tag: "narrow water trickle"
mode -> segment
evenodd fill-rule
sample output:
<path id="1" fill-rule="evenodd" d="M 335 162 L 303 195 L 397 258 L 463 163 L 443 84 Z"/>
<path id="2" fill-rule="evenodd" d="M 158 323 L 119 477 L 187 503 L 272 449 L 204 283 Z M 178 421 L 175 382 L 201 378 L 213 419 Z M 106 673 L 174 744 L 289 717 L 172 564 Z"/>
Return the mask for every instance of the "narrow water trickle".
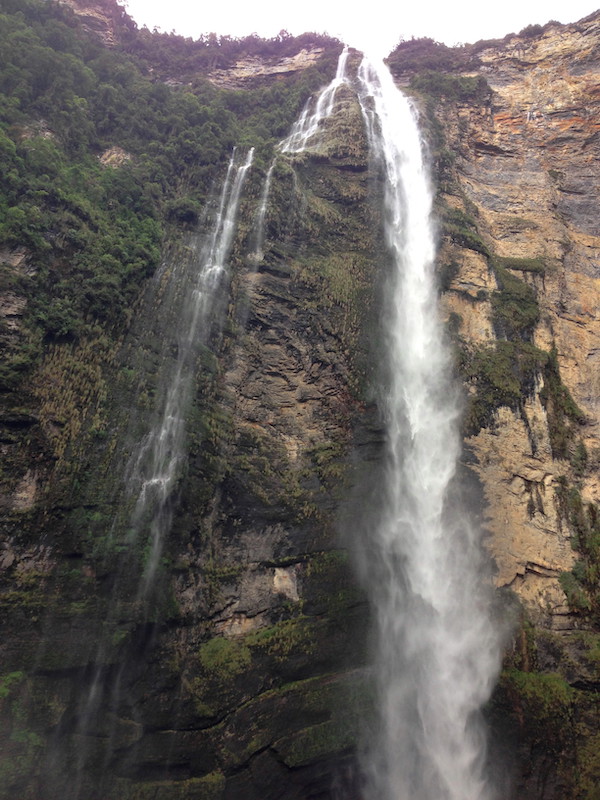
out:
<path id="1" fill-rule="evenodd" d="M 319 94 L 316 98 L 309 98 L 299 118 L 293 125 L 289 135 L 279 145 L 280 152 L 296 154 L 305 150 L 310 139 L 318 132 L 321 122 L 330 116 L 333 110 L 337 90 L 346 80 L 346 65 L 349 53 L 348 47 L 345 46 L 339 58 L 336 73 L 333 79 Z"/>
<path id="2" fill-rule="evenodd" d="M 266 212 L 273 172 L 276 164 L 276 158 L 274 158 L 267 172 L 261 195 L 261 198 L 255 226 L 256 234 L 256 239 L 254 249 L 253 258 L 256 263 L 260 262 L 264 258 L 263 249 L 265 234 L 265 224 Z"/>
<path id="3" fill-rule="evenodd" d="M 191 403 L 198 355 L 207 344 L 215 322 L 215 301 L 227 271 L 227 261 L 235 233 L 235 223 L 244 181 L 253 160 L 253 149 L 246 154 L 234 151 L 231 157 L 215 214 L 203 243 L 198 235 L 191 259 L 174 265 L 165 282 L 177 282 L 179 286 L 172 286 L 167 310 L 174 326 L 166 335 L 165 348 L 159 363 L 155 408 L 147 432 L 134 447 L 125 471 L 125 492 L 131 502 L 121 504 L 113 525 L 113 538 L 122 535 L 123 513 L 128 522 L 125 539 L 117 543 L 112 570 L 112 592 L 107 611 L 107 635 L 99 638 L 93 660 L 84 676 L 77 696 L 73 698 L 72 725 L 78 745 L 73 753 L 64 753 L 66 738 L 60 731 L 50 760 L 74 764 L 74 774 L 66 775 L 62 796 L 67 800 L 81 800 L 90 795 L 88 770 L 90 762 L 102 763 L 108 777 L 115 753 L 119 714 L 126 705 L 128 718 L 135 720 L 135 704 L 126 694 L 136 663 L 151 645 L 156 599 L 155 584 L 165 543 L 172 525 L 172 506 L 187 454 L 185 419 Z M 137 633 L 128 655 L 121 656 L 118 663 L 113 663 L 113 632 L 123 624 L 132 625 L 135 618 Z M 166 284 L 157 281 L 157 291 Z M 134 559 L 144 557 L 143 566 Z M 103 730 L 99 739 L 96 730 Z"/>
<path id="4" fill-rule="evenodd" d="M 373 162 L 384 178 L 385 234 L 392 265 L 384 325 L 387 355 L 385 387 L 381 390 L 387 434 L 387 454 L 382 509 L 368 545 L 364 545 L 364 574 L 377 625 L 375 664 L 378 699 L 376 730 L 370 733 L 365 757 L 366 797 L 370 800 L 489 800 L 493 795 L 485 780 L 485 737 L 479 711 L 489 697 L 498 670 L 499 644 L 490 619 L 490 592 L 479 538 L 454 495 L 455 472 L 460 449 L 459 428 L 460 403 L 438 313 L 434 273 L 435 239 L 431 220 L 432 196 L 415 113 L 384 65 L 364 60 L 359 69 L 359 94 Z"/>
<path id="5" fill-rule="evenodd" d="M 176 359 L 163 383 L 157 421 L 133 452 L 127 471 L 128 493 L 136 497 L 128 538 L 134 541 L 141 535 L 148 536 L 148 551 L 140 596 L 145 595 L 151 585 L 161 557 L 165 535 L 171 526 L 171 509 L 169 500 L 180 473 L 180 465 L 185 456 L 185 416 L 193 379 L 193 363 L 200 345 L 205 344 L 209 330 L 208 321 L 214 296 L 225 273 L 227 257 L 232 243 L 242 186 L 253 159 L 253 148 L 242 161 L 235 150 L 231 158 L 221 194 L 219 207 L 207 245 L 200 255 L 197 276 L 178 316 Z"/>
<path id="6" fill-rule="evenodd" d="M 349 52 L 349 48 L 345 45 L 339 57 L 335 76 L 329 84 L 322 89 L 316 97 L 312 96 L 308 99 L 299 117 L 294 123 L 288 136 L 278 143 L 277 149 L 280 153 L 296 155 L 301 153 L 314 144 L 316 135 L 320 132 L 322 122 L 331 116 L 334 108 L 336 92 L 341 85 L 347 82 L 346 68 Z M 265 235 L 265 219 L 273 173 L 277 160 L 276 154 L 266 175 L 255 225 L 256 235 L 254 251 L 252 258 L 257 265 L 264 258 L 263 250 Z"/>

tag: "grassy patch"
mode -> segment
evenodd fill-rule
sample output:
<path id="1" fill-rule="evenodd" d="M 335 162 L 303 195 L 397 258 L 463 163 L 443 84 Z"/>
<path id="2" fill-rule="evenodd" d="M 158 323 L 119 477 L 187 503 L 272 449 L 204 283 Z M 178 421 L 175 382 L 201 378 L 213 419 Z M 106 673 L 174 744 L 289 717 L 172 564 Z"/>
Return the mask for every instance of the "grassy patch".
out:
<path id="1" fill-rule="evenodd" d="M 306 617 L 296 617 L 287 620 L 283 620 L 270 627 L 260 629 L 248 635 L 245 640 L 247 647 L 263 650 L 274 658 L 276 662 L 283 663 L 295 651 L 299 651 L 309 656 L 315 650 L 315 642 L 312 621 Z"/>
<path id="2" fill-rule="evenodd" d="M 595 503 L 584 503 L 578 488 L 568 485 L 566 478 L 562 477 L 558 482 L 556 492 L 561 516 L 569 525 L 573 533 L 572 546 L 581 556 L 570 572 L 561 573 L 560 582 L 571 609 L 590 615 L 595 624 L 600 624 L 600 510 Z"/>
<path id="3" fill-rule="evenodd" d="M 510 340 L 530 340 L 535 326 L 539 320 L 540 315 L 535 290 L 526 283 L 512 274 L 496 260 L 492 262 L 494 267 L 499 289 L 492 294 L 491 301 L 494 327 L 498 336 L 503 336 Z"/>
<path id="4" fill-rule="evenodd" d="M 412 78 L 410 84 L 411 89 L 438 99 L 444 99 L 456 102 L 485 102 L 491 95 L 491 90 L 484 76 L 472 76 L 456 75 L 430 69 L 426 69 Z"/>
<path id="5" fill-rule="evenodd" d="M 503 405 L 515 410 L 521 409 L 524 398 L 532 395 L 535 389 L 536 378 L 546 361 L 547 354 L 527 342 L 498 341 L 495 345 L 462 352 L 460 369 L 467 382 L 476 389 L 476 394 L 471 398 L 465 421 L 465 430 L 468 436 L 474 434 L 481 428 L 492 424 L 495 412 Z"/>
<path id="6" fill-rule="evenodd" d="M 542 257 L 528 258 L 506 257 L 494 256 L 493 260 L 493 264 L 498 267 L 505 269 L 509 269 L 543 275 L 546 270 L 546 262 Z"/>
<path id="7" fill-rule="evenodd" d="M 505 691 L 509 698 L 522 735 L 529 742 L 546 747 L 557 754 L 562 752 L 571 734 L 571 722 L 570 717 L 573 698 L 573 690 L 560 675 L 535 672 L 525 672 L 514 669 L 508 669 L 503 672 L 501 679 L 501 688 Z"/>
<path id="8" fill-rule="evenodd" d="M 228 681 L 236 677 L 251 664 L 251 654 L 249 648 L 243 643 L 236 639 L 227 639 L 223 637 L 217 637 L 210 640 L 201 646 L 198 655 L 202 668 L 221 681 Z"/>
<path id="9" fill-rule="evenodd" d="M 554 458 L 568 458 L 571 453 L 573 440 L 576 430 L 576 426 L 585 422 L 585 416 L 573 399 L 568 389 L 562 382 L 560 375 L 557 350 L 553 347 L 550 352 L 543 371 L 544 386 L 540 393 L 540 399 L 546 410 L 547 414 L 551 448 Z M 574 448 L 573 455 L 576 468 L 580 471 L 585 465 L 586 457 L 581 448 Z"/>

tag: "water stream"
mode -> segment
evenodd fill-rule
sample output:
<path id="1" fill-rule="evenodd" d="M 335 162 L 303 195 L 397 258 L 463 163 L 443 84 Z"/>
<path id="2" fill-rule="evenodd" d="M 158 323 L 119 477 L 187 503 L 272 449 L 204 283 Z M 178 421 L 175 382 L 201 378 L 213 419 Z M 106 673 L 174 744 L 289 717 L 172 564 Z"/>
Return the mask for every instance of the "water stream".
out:
<path id="1" fill-rule="evenodd" d="M 169 501 L 180 472 L 180 467 L 185 455 L 185 413 L 188 406 L 194 372 L 193 363 L 201 345 L 205 344 L 209 333 L 208 323 L 214 296 L 225 273 L 227 259 L 235 231 L 235 221 L 243 184 L 253 159 L 253 148 L 243 158 L 236 151 L 232 154 L 221 193 L 219 206 L 206 247 L 201 251 L 195 280 L 179 311 L 176 335 L 176 357 L 163 379 L 157 422 L 140 442 L 130 460 L 127 471 L 128 494 L 137 497 L 128 534 L 131 541 L 142 535 L 147 536 L 147 554 L 143 581 L 140 590 L 142 596 L 148 592 L 159 564 L 165 537 L 171 526 L 171 505 Z"/>
<path id="2" fill-rule="evenodd" d="M 278 144 L 277 149 L 280 153 L 296 155 L 305 151 L 310 147 L 318 143 L 317 134 L 322 133 L 322 124 L 324 120 L 331 116 L 334 108 L 336 92 L 340 86 L 347 82 L 346 69 L 349 52 L 349 48 L 345 45 L 339 57 L 335 75 L 331 82 L 320 91 L 318 95 L 309 97 L 299 117 L 294 123 L 288 136 Z M 255 224 L 255 245 L 252 259 L 255 264 L 259 264 L 264 258 L 265 220 L 273 173 L 278 159 L 276 154 L 267 172 L 261 194 L 261 198 Z"/>
<path id="3" fill-rule="evenodd" d="M 381 400 L 388 437 L 381 510 L 364 550 L 364 574 L 376 621 L 375 670 L 378 700 L 376 722 L 366 738 L 364 762 L 365 800 L 493 800 L 485 775 L 485 735 L 479 712 L 490 693 L 498 670 L 499 644 L 490 617 L 490 594 L 478 531 L 471 525 L 454 491 L 460 444 L 459 429 L 460 403 L 438 313 L 434 271 L 435 237 L 431 219 L 432 197 L 415 113 L 384 66 L 364 60 L 359 69 L 357 84 L 373 161 L 384 181 L 385 235 L 392 268 L 384 312 L 386 362 Z M 210 231 L 198 254 L 195 275 L 188 282 L 173 317 L 177 322 L 170 336 L 171 356 L 160 369 L 152 424 L 132 450 L 125 476 L 131 512 L 127 536 L 131 549 L 146 549 L 145 564 L 136 599 L 141 607 L 148 606 L 172 520 L 172 508 L 186 455 L 185 415 L 192 396 L 196 359 L 209 337 L 214 299 L 226 273 L 242 188 L 254 155 L 232 154 Z M 117 673 L 106 670 L 105 643 L 101 642 L 83 690 L 75 702 L 73 731 L 82 744 L 77 760 L 77 776 L 63 796 L 80 800 L 86 794 L 84 776 L 91 751 L 95 718 L 105 710 L 117 714 L 127 688 L 125 662 Z M 294 155 L 311 148 L 324 120 L 333 113 L 336 91 L 346 80 L 347 47 L 343 49 L 334 80 L 308 103 L 289 134 L 279 145 L 279 153 Z M 266 175 L 256 222 L 255 261 L 262 260 L 265 217 L 275 160 Z M 114 725 L 106 734 L 104 755 L 107 771 L 113 754 Z"/>
<path id="4" fill-rule="evenodd" d="M 102 759 L 105 774 L 109 776 L 115 738 L 123 705 L 128 707 L 127 716 L 136 719 L 136 709 L 127 695 L 128 684 L 137 668 L 134 662 L 143 658 L 150 645 L 155 597 L 153 591 L 165 543 L 171 529 L 173 506 L 187 453 L 185 419 L 192 399 L 197 359 L 202 347 L 207 345 L 214 322 L 216 298 L 227 272 L 227 261 L 233 240 L 242 188 L 253 158 L 251 149 L 246 155 L 234 150 L 230 160 L 218 203 L 207 234 L 192 237 L 191 258 L 181 259 L 157 277 L 155 291 L 149 294 L 149 301 L 162 292 L 169 295 L 162 310 L 172 325 L 172 330 L 165 329 L 163 346 L 159 360 L 154 410 L 145 433 L 134 446 L 124 473 L 125 493 L 131 501 L 120 504 L 113 528 L 113 538 L 122 535 L 122 516 L 131 508 L 125 539 L 111 568 L 114 573 L 111 600 L 107 610 L 107 635 L 99 637 L 93 659 L 84 674 L 71 711 L 65 718 L 70 720 L 78 745 L 73 753 L 68 753 L 68 729 L 59 731 L 50 755 L 50 763 L 67 765 L 62 793 L 66 800 L 80 800 L 89 795 L 87 769 L 90 759 Z M 140 641 L 115 665 L 111 660 L 113 627 L 125 622 L 136 612 Z M 140 571 L 135 559 L 144 556 L 143 570 L 136 586 Z M 101 738 L 94 733 L 102 730 Z"/>
<path id="5" fill-rule="evenodd" d="M 293 125 L 289 135 L 279 145 L 280 152 L 297 154 L 305 150 L 309 142 L 319 130 L 322 121 L 330 116 L 333 110 L 337 90 L 346 80 L 346 66 L 349 53 L 348 47 L 344 46 L 339 58 L 336 73 L 333 79 L 319 94 L 316 98 L 309 98 L 299 118 Z"/>
<path id="6" fill-rule="evenodd" d="M 267 172 L 263 186 L 259 208 L 256 218 L 255 229 L 255 244 L 252 258 L 257 265 L 264 258 L 263 248 L 265 236 L 265 223 L 266 213 L 270 190 L 273 172 L 276 164 L 276 158 L 274 158 Z"/>
<path id="7" fill-rule="evenodd" d="M 490 618 L 490 596 L 479 536 L 454 495 L 455 477 L 460 448 L 459 429 L 460 403 L 439 318 L 434 272 L 435 238 L 431 219 L 432 197 L 416 115 L 408 100 L 396 87 L 387 68 L 364 59 L 359 69 L 359 95 L 373 161 L 384 179 L 385 235 L 392 266 L 384 320 L 387 360 L 382 398 L 387 436 L 386 465 L 381 515 L 365 548 L 364 574 L 376 621 L 375 665 L 378 699 L 375 730 L 370 732 L 365 761 L 368 800 L 487 800 L 493 796 L 485 778 L 485 737 L 479 714 L 497 676 L 499 647 Z"/>

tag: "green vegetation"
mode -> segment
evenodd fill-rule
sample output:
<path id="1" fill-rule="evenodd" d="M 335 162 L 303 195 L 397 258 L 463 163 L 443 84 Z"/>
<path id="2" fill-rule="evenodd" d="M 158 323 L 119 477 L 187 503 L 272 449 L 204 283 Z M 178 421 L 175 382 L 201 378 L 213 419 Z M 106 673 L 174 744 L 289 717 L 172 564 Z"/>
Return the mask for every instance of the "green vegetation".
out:
<path id="1" fill-rule="evenodd" d="M 561 380 L 556 349 L 546 353 L 530 343 L 540 316 L 535 287 L 515 275 L 514 271 L 543 276 L 546 266 L 544 258 L 501 257 L 491 253 L 480 237 L 475 216 L 460 208 L 451 208 L 441 203 L 441 213 L 444 233 L 458 245 L 483 253 L 495 274 L 498 287 L 490 296 L 492 322 L 498 341 L 487 347 L 470 347 L 460 339 L 458 321 L 454 316 L 449 323 L 449 331 L 460 347 L 459 368 L 463 377 L 477 392 L 469 398 L 469 405 L 465 419 L 465 432 L 473 435 L 483 426 L 492 424 L 495 411 L 504 405 L 516 410 L 522 409 L 524 399 L 533 395 L 538 377 L 543 374 L 544 384 L 539 396 L 547 411 L 551 446 L 554 458 L 570 458 L 575 472 L 582 475 L 587 463 L 587 454 L 581 441 L 575 444 L 576 426 L 585 422 L 585 418 Z M 440 268 L 440 283 L 442 291 L 448 290 L 458 270 L 458 263 L 451 261 Z M 487 294 L 482 292 L 478 300 L 487 300 Z"/>
<path id="2" fill-rule="evenodd" d="M 562 573 L 560 579 L 561 585 L 571 608 L 587 615 L 596 626 L 600 624 L 600 510 L 595 503 L 585 503 L 576 487 L 568 485 L 567 480 L 563 477 L 558 483 L 556 492 L 562 517 L 566 520 L 573 532 L 572 546 L 581 556 L 570 572 Z"/>
<path id="3" fill-rule="evenodd" d="M 540 398 L 547 412 L 551 447 L 554 458 L 567 458 L 572 454 L 575 460 L 576 469 L 580 471 L 584 468 L 587 455 L 581 441 L 573 454 L 571 445 L 574 437 L 577 425 L 585 422 L 585 417 L 572 398 L 568 389 L 561 381 L 556 348 L 552 347 L 543 371 L 544 381 L 544 386 L 540 394 Z"/>
<path id="4" fill-rule="evenodd" d="M 491 297 L 493 321 L 497 334 L 511 341 L 521 340 L 530 341 L 535 326 L 539 320 L 539 307 L 537 303 L 535 290 L 526 283 L 515 276 L 499 263 L 495 261 L 494 266 L 499 288 Z"/>
<path id="5" fill-rule="evenodd" d="M 487 246 L 483 241 L 478 233 L 476 220 L 466 212 L 459 208 L 450 208 L 446 206 L 442 208 L 442 217 L 443 231 L 454 242 L 460 246 L 480 253 L 485 256 L 489 256 L 490 252 Z"/>
<path id="6" fill-rule="evenodd" d="M 442 292 L 445 292 L 449 290 L 452 283 L 457 276 L 461 265 L 455 260 L 451 260 L 450 262 L 442 264 L 439 270 L 439 287 Z"/>
<path id="7" fill-rule="evenodd" d="M 222 681 L 229 680 L 237 676 L 247 668 L 251 661 L 251 654 L 247 645 L 237 639 L 228 639 L 221 637 L 217 637 L 202 645 L 199 651 L 199 659 L 203 668 L 213 676 Z"/>
<path id="8" fill-rule="evenodd" d="M 194 44 L 182 37 L 139 31 L 123 12 L 117 21 L 120 37 L 118 45 L 108 50 L 95 35 L 85 32 L 70 8 L 40 0 L 6 0 L 0 14 L 0 155 L 4 167 L 0 181 L 0 247 L 26 248 L 29 270 L 17 273 L 3 266 L 0 279 L 30 299 L 20 337 L 14 337 L 0 372 L 0 390 L 14 388 L 39 357 L 44 341 L 87 338 L 96 324 L 118 332 L 128 323 L 132 305 L 144 281 L 157 266 L 166 223 L 194 225 L 214 178 L 233 146 L 256 146 L 263 155 L 285 134 L 308 95 L 329 78 L 335 53 L 286 84 L 246 91 L 220 91 L 198 76 L 197 69 L 219 66 L 262 45 L 257 36 L 242 40 L 208 38 Z M 163 63 L 196 70 L 193 85 L 175 89 L 148 76 Z M 296 52 L 309 42 L 336 42 L 313 34 L 297 39 L 283 33 L 267 44 L 274 54 Z M 103 164 L 99 156 L 115 147 L 121 155 Z"/>
<path id="9" fill-rule="evenodd" d="M 456 47 L 451 47 L 427 37 L 407 39 L 401 40 L 386 60 L 393 73 L 435 71 L 439 73 L 447 73 L 468 68 L 468 48 Z"/>
<path id="10" fill-rule="evenodd" d="M 455 102 L 483 102 L 488 100 L 491 95 L 491 90 L 484 76 L 469 76 L 455 75 L 430 69 L 425 69 L 412 78 L 410 84 L 411 89 L 425 95 L 439 99 L 445 99 Z"/>
<path id="11" fill-rule="evenodd" d="M 545 27 L 539 24 L 531 24 L 526 26 L 519 32 L 519 36 L 525 38 L 534 38 L 538 36 L 544 32 Z"/>
<path id="12" fill-rule="evenodd" d="M 503 671 L 500 685 L 502 690 L 507 694 L 520 728 L 522 737 L 534 746 L 542 744 L 546 748 L 550 748 L 555 755 L 561 754 L 572 736 L 571 725 L 571 713 L 573 698 L 573 690 L 559 674 L 521 671 L 513 668 Z"/>
<path id="13" fill-rule="evenodd" d="M 25 673 L 21 671 L 17 671 L 1 676 L 0 677 L 0 701 L 1 701 L 9 697 L 12 691 L 22 683 L 25 678 Z"/>
<path id="14" fill-rule="evenodd" d="M 273 676 L 277 674 L 279 669 L 299 658 L 303 661 L 315 652 L 315 620 L 304 616 L 296 616 L 279 621 L 269 627 L 261 628 L 246 635 L 229 638 L 218 636 L 202 644 L 198 652 L 199 673 L 188 682 L 197 714 L 213 718 L 227 708 L 234 707 L 250 697 L 257 669 L 262 673 Z M 253 676 L 252 681 L 247 680 L 249 675 Z"/>
<path id="15" fill-rule="evenodd" d="M 459 364 L 462 376 L 476 389 L 476 395 L 472 398 L 465 420 L 465 427 L 467 434 L 474 434 L 481 428 L 492 424 L 495 411 L 502 406 L 507 406 L 515 410 L 520 410 L 525 398 L 533 394 L 536 378 L 547 359 L 547 354 L 527 342 L 497 341 L 493 346 L 469 349 L 464 348 L 461 353 Z"/>
<path id="16" fill-rule="evenodd" d="M 596 742 L 598 698 L 594 687 L 599 665 L 598 635 L 590 632 L 564 631 L 554 632 L 536 627 L 523 615 L 512 648 L 507 652 L 505 665 L 488 710 L 492 725 L 498 724 L 504 735 L 519 742 L 520 757 L 527 772 L 539 770 L 544 777 L 559 784 L 564 796 L 595 800 L 600 764 L 599 754 L 589 746 Z M 574 677 L 588 674 L 592 685 L 584 686 L 584 681 L 570 684 Z"/>
<path id="17" fill-rule="evenodd" d="M 314 652 L 315 644 L 313 629 L 314 622 L 308 617 L 299 616 L 283 620 L 269 627 L 260 629 L 246 637 L 246 642 L 249 647 L 260 649 L 272 656 L 276 662 L 282 663 L 286 661 L 290 655 L 296 652 L 308 655 Z"/>
<path id="18" fill-rule="evenodd" d="M 498 270 L 507 269 L 543 275 L 546 270 L 546 265 L 545 261 L 542 257 L 530 258 L 506 257 L 494 256 L 493 263 Z"/>

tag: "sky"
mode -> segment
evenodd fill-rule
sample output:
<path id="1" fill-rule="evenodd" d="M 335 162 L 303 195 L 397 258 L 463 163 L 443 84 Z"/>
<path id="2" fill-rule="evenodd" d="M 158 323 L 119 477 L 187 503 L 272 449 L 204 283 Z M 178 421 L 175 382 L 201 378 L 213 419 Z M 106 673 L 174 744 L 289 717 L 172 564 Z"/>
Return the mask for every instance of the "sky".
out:
<path id="1" fill-rule="evenodd" d="M 120 0 L 140 27 L 144 25 L 194 38 L 210 32 L 237 37 L 255 33 L 268 39 L 283 29 L 294 35 L 309 31 L 326 32 L 357 48 L 381 55 L 387 54 L 401 38 L 427 36 L 450 45 L 490 38 L 500 38 L 509 33 L 518 32 L 528 24 L 544 24 L 552 19 L 562 22 L 574 22 L 596 10 L 596 0 L 459 0 L 440 2 L 416 0 Z"/>

